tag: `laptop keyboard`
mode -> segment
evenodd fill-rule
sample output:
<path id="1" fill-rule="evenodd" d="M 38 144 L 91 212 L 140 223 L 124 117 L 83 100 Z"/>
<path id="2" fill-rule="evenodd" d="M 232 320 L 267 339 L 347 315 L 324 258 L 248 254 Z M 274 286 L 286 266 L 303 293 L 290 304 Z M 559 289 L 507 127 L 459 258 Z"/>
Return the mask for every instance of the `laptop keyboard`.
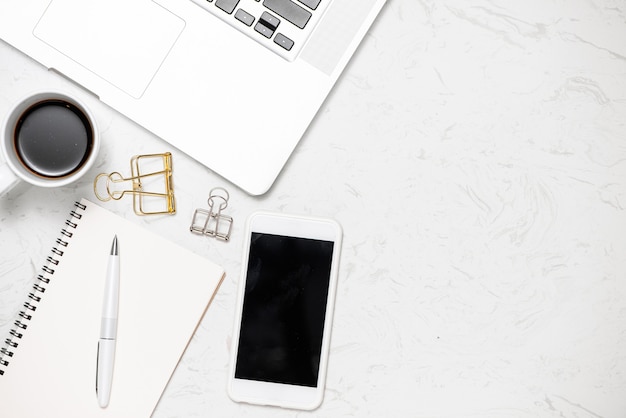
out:
<path id="1" fill-rule="evenodd" d="M 279 55 L 290 61 L 294 60 L 305 43 L 330 0 L 191 0 L 222 20 Z"/>

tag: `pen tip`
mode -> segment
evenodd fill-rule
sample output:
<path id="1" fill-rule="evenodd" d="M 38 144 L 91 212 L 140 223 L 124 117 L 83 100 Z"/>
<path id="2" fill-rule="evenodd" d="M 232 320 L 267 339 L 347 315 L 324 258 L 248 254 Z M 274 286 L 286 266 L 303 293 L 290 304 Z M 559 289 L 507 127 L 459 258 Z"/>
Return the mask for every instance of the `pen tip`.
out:
<path id="1" fill-rule="evenodd" d="M 118 255 L 118 248 L 117 235 L 115 235 L 113 241 L 111 249 L 111 255 Z"/>

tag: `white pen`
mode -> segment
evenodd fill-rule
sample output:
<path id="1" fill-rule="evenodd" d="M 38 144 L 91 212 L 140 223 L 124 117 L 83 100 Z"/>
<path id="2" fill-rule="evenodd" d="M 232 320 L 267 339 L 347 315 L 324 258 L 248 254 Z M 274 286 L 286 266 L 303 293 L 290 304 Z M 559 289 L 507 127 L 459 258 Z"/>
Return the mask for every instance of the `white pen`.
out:
<path id="1" fill-rule="evenodd" d="M 110 396 L 113 375 L 116 343 L 118 316 L 119 292 L 120 270 L 117 236 L 114 236 L 109 258 L 104 293 L 101 323 L 101 328 L 97 354 L 96 385 L 96 391 L 98 400 L 100 407 L 104 408 L 108 405 Z"/>

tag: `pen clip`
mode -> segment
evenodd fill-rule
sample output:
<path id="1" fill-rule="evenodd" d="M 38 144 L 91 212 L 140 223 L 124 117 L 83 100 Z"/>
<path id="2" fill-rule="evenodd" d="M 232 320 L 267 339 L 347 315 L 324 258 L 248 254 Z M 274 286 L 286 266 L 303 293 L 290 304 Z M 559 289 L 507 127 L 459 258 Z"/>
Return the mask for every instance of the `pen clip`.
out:
<path id="1" fill-rule="evenodd" d="M 98 341 L 97 347 L 96 364 L 95 383 L 96 396 L 98 393 L 98 377 L 99 361 L 100 355 L 99 357 L 100 347 L 100 341 Z"/>

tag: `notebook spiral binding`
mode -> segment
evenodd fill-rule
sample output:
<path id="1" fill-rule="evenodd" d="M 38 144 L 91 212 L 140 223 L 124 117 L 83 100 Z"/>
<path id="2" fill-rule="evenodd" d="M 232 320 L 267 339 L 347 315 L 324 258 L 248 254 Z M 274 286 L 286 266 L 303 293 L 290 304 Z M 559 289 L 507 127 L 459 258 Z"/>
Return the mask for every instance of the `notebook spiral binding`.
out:
<path id="1" fill-rule="evenodd" d="M 41 268 L 42 272 L 37 276 L 34 284 L 25 301 L 22 305 L 23 309 L 19 311 L 18 318 L 14 321 L 13 326 L 9 333 L 9 337 L 4 340 L 4 346 L 0 347 L 0 376 L 4 374 L 16 349 L 28 326 L 29 322 L 32 318 L 38 304 L 42 299 L 47 287 L 51 281 L 51 277 L 54 275 L 55 269 L 59 264 L 65 248 L 69 245 L 69 240 L 73 235 L 72 230 L 77 228 L 78 222 L 82 217 L 81 211 L 87 207 L 79 202 L 74 202 L 75 209 L 69 212 L 70 217 L 65 222 L 66 227 L 61 230 L 61 236 L 56 239 L 56 245 L 52 248 L 51 253 L 46 259 L 46 264 Z"/>

